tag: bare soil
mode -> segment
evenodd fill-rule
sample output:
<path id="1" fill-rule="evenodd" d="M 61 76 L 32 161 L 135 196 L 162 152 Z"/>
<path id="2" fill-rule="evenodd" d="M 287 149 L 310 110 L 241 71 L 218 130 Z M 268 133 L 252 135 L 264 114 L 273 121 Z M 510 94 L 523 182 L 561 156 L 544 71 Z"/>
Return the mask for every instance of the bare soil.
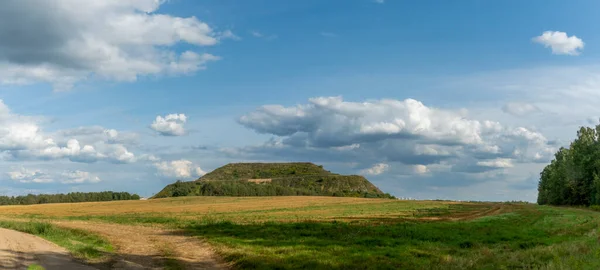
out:
<path id="1" fill-rule="evenodd" d="M 227 269 L 227 265 L 220 261 L 210 246 L 197 238 L 184 235 L 174 231 L 156 227 L 138 226 L 77 221 L 54 221 L 53 223 L 61 227 L 79 229 L 96 233 L 107 238 L 116 249 L 117 254 L 112 263 L 111 269 L 163 269 L 167 264 L 182 269 Z"/>
<path id="2" fill-rule="evenodd" d="M 71 258 L 68 251 L 44 239 L 31 235 L 15 231 L 0 228 L 0 269 L 11 270 L 17 270 L 27 269 L 29 265 L 36 264 L 42 266 L 48 270 L 89 270 L 96 269 L 77 262 Z"/>

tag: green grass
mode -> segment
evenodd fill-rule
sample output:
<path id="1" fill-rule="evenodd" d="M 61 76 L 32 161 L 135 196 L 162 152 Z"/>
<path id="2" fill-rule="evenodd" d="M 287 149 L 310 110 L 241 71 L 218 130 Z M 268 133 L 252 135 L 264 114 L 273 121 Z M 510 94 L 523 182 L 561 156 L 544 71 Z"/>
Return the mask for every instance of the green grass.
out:
<path id="1" fill-rule="evenodd" d="M 28 270 L 45 270 L 45 268 L 41 266 L 36 264 L 31 264 L 33 265 L 29 265 L 27 269 Z"/>
<path id="2" fill-rule="evenodd" d="M 600 224 L 600 214 L 589 211 L 530 206 L 516 208 L 514 212 L 467 221 L 453 222 L 425 222 L 407 221 L 379 224 L 338 222 L 313 222 L 237 224 L 229 221 L 194 225 L 184 229 L 205 239 L 215 247 L 225 260 L 232 262 L 237 268 L 266 269 L 600 269 L 600 244 L 598 240 L 598 231 Z"/>
<path id="3" fill-rule="evenodd" d="M 80 219 L 125 224 L 155 224 L 181 230 L 187 234 L 199 237 L 211 244 L 222 258 L 238 269 L 600 269 L 600 213 L 584 209 L 564 208 L 525 204 L 477 203 L 443 204 L 427 201 L 406 202 L 383 199 L 381 203 L 354 205 L 339 204 L 270 209 L 244 209 L 228 212 L 202 212 L 156 213 L 61 217 L 65 219 Z M 176 261 L 165 261 L 169 269 L 180 269 Z M 165 257 L 169 257 L 169 247 L 164 248 Z M 451 221 L 452 218 L 464 218 L 458 221 Z"/>
<path id="4" fill-rule="evenodd" d="M 43 222 L 28 222 L 6 221 L 0 221 L 0 227 L 14 230 L 38 236 L 67 249 L 76 258 L 86 261 L 97 261 L 105 258 L 114 250 L 109 242 L 97 235 L 81 230 L 61 228 L 51 224 Z"/>

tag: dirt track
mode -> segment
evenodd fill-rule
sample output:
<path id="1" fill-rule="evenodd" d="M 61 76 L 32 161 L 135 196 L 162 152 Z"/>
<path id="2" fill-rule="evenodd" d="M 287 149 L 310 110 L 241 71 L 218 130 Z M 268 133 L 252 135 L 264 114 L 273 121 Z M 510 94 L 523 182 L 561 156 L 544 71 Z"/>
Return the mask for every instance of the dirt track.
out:
<path id="1" fill-rule="evenodd" d="M 155 227 L 76 221 L 48 221 L 60 227 L 78 229 L 96 233 L 106 238 L 115 248 L 115 252 L 108 262 L 97 263 L 92 267 L 74 263 L 66 250 L 50 242 L 35 236 L 0 228 L 0 269 L 27 269 L 27 265 L 34 263 L 40 264 L 48 270 L 65 270 L 80 269 L 84 270 L 99 269 L 128 269 L 165 269 L 166 267 L 178 269 L 212 269 L 216 270 L 229 269 L 228 265 L 219 260 L 211 247 L 196 237 L 188 236 L 176 231 Z M 11 218 L 10 220 L 23 222 L 28 220 Z"/>
<path id="2" fill-rule="evenodd" d="M 95 268 L 83 265 L 73 261 L 66 250 L 54 244 L 36 236 L 10 230 L 0 228 L 0 269 L 15 270 L 27 269 L 30 264 L 37 264 L 42 266 L 49 270 L 91 270 Z"/>
<path id="3" fill-rule="evenodd" d="M 116 264 L 113 265 L 112 269 L 163 269 L 166 263 L 175 264 L 184 269 L 227 269 L 226 265 L 218 261 L 216 256 L 213 251 L 208 245 L 197 238 L 183 235 L 175 231 L 160 228 L 140 226 L 101 223 L 77 221 L 56 221 L 51 222 L 61 227 L 79 229 L 96 233 L 105 237 L 115 246 L 117 253 Z"/>

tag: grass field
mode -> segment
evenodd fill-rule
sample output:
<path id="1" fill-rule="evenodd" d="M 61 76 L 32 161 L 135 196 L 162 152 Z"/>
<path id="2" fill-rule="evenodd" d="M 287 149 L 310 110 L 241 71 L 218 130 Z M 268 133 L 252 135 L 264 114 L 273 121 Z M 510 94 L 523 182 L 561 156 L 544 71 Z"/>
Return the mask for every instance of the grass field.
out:
<path id="1" fill-rule="evenodd" d="M 376 199 L 320 197 L 264 197 L 242 198 L 216 197 L 184 197 L 158 200 L 0 207 L 0 217 L 28 219 L 43 222 L 58 220 L 81 220 L 125 224 L 144 224 L 162 226 L 204 239 L 214 247 L 222 258 L 231 263 L 233 268 L 278 269 L 600 269 L 600 213 L 579 209 L 547 207 L 527 204 L 491 203 L 464 203 L 433 201 L 407 201 Z"/>

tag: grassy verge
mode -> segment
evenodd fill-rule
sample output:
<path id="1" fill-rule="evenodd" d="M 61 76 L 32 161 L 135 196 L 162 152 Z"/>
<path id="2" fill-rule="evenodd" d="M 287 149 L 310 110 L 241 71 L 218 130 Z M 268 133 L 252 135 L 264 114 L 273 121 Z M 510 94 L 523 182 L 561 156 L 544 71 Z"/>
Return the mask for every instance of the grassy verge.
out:
<path id="1" fill-rule="evenodd" d="M 80 230 L 61 228 L 48 223 L 40 222 L 27 222 L 5 221 L 0 221 L 0 227 L 14 230 L 38 236 L 43 238 L 65 248 L 72 253 L 73 256 L 84 261 L 92 262 L 106 260 L 113 249 L 109 242 L 94 234 Z"/>

